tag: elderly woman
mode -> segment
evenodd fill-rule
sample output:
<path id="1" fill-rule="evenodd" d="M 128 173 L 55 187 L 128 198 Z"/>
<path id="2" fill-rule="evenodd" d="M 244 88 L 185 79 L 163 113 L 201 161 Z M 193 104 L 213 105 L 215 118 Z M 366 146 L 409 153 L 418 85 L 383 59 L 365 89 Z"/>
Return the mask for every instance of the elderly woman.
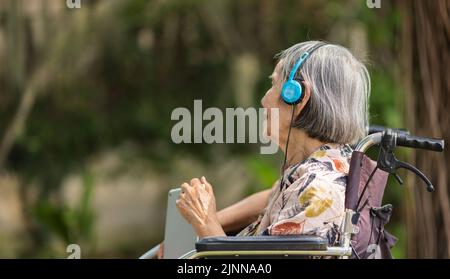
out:
<path id="1" fill-rule="evenodd" d="M 370 91 L 370 81 L 368 73 L 364 65 L 354 57 L 350 51 L 341 46 L 314 41 L 294 45 L 278 55 L 278 62 L 271 76 L 272 85 L 260 102 L 266 109 L 279 108 L 279 135 L 276 139 L 279 146 L 285 154 L 285 162 L 281 179 L 275 182 L 272 188 L 252 195 L 237 203 L 217 212 L 215 198 L 212 186 L 205 177 L 195 178 L 181 185 L 182 192 L 176 206 L 182 215 L 193 227 L 199 237 L 214 236 L 223 236 L 228 232 L 244 229 L 238 235 L 266 235 L 311 234 L 327 238 L 330 245 L 336 244 L 344 213 L 344 201 L 350 158 L 352 151 L 350 146 L 366 135 L 366 128 L 368 124 L 368 99 Z M 267 135 L 272 138 L 273 133 L 269 113 L 267 117 Z"/>

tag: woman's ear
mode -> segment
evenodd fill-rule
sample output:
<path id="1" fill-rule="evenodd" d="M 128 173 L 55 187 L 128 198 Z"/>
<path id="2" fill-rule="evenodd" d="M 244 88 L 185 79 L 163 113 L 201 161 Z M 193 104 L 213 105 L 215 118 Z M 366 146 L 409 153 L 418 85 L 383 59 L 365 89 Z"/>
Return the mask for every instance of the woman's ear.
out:
<path id="1" fill-rule="evenodd" d="M 305 106 L 308 102 L 311 96 L 311 88 L 309 84 L 305 81 L 301 81 L 301 82 L 303 86 L 303 96 L 301 102 L 297 104 L 295 111 L 295 119 L 298 117 Z"/>

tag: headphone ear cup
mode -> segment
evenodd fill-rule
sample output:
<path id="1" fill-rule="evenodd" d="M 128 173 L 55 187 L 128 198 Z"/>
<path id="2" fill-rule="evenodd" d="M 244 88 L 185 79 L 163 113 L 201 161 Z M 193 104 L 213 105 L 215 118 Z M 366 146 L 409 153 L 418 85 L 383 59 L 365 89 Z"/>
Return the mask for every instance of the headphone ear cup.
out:
<path id="1" fill-rule="evenodd" d="M 297 102 L 297 104 L 301 102 L 302 102 L 303 99 L 305 94 L 304 95 L 305 90 L 304 85 L 302 82 L 299 82 L 300 88 L 301 91 L 300 96 Z"/>
<path id="2" fill-rule="evenodd" d="M 281 93 L 281 97 L 285 103 L 291 105 L 296 104 L 300 102 L 303 96 L 303 84 L 300 84 L 298 81 L 294 80 L 290 80 L 286 82 L 285 82 L 282 88 Z"/>

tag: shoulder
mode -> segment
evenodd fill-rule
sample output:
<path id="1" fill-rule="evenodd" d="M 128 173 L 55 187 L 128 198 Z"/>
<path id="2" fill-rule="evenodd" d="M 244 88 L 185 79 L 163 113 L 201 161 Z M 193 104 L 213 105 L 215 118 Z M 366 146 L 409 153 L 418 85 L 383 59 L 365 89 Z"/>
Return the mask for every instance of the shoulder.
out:
<path id="1" fill-rule="evenodd" d="M 307 159 L 297 166 L 290 176 L 291 185 L 297 184 L 305 187 L 312 183 L 326 184 L 331 185 L 335 184 L 346 187 L 347 182 L 347 178 L 350 166 L 351 148 L 346 145 L 342 145 L 335 148 L 331 148 L 328 146 L 324 146 L 309 156 Z"/>
<path id="2" fill-rule="evenodd" d="M 349 170 L 350 161 L 352 150 L 348 145 L 339 145 L 335 147 L 331 147 L 328 145 L 324 145 L 318 150 L 314 152 L 306 159 L 302 165 L 303 169 L 307 171 L 314 171 L 327 173 L 328 172 L 336 172 L 347 175 Z"/>

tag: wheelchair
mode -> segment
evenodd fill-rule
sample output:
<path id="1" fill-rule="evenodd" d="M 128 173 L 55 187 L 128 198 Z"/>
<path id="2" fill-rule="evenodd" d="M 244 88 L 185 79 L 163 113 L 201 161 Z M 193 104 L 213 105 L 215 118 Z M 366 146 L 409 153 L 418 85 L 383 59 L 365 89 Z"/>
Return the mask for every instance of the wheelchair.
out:
<path id="1" fill-rule="evenodd" d="M 363 258 L 373 259 L 380 258 L 392 258 L 390 250 L 398 240 L 383 228 L 389 221 L 393 208 L 392 204 L 381 205 L 388 176 L 393 175 L 399 183 L 404 183 L 396 173 L 396 169 L 403 168 L 413 172 L 423 180 L 428 192 L 434 192 L 434 187 L 428 178 L 419 170 L 410 164 L 398 160 L 394 153 L 396 147 L 408 147 L 440 152 L 444 151 L 444 140 L 410 135 L 409 131 L 397 129 L 390 129 L 379 126 L 370 126 L 369 135 L 358 142 L 353 148 L 345 195 L 345 212 L 339 235 L 338 245 L 329 247 L 327 239 L 315 235 L 254 236 L 205 237 L 196 242 L 194 250 L 183 255 L 181 259 L 240 258 L 336 258 L 343 259 L 354 258 L 358 259 Z M 379 146 L 378 161 L 371 160 L 365 153 L 371 146 Z M 158 245 L 140 257 L 142 259 L 154 258 L 158 249 Z"/>

